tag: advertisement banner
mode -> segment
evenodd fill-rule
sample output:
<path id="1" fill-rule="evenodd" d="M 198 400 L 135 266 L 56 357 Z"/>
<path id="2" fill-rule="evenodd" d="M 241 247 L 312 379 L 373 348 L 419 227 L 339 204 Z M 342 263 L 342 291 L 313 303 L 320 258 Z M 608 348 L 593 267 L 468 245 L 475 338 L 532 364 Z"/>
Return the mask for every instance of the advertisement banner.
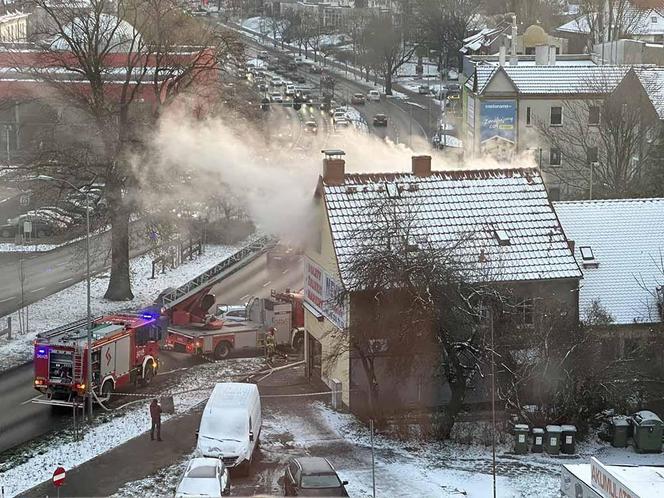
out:
<path id="1" fill-rule="evenodd" d="M 516 142 L 516 131 L 517 109 L 515 100 L 486 100 L 481 102 L 480 109 L 480 141 L 482 151 L 490 152 L 498 152 L 500 156 L 505 152 L 510 152 L 515 148 Z"/>
<path id="2" fill-rule="evenodd" d="M 620 481 L 617 476 L 612 473 L 602 464 L 595 458 L 591 456 L 591 481 L 592 487 L 600 493 L 604 498 L 637 498 L 639 497 Z"/>
<path id="3" fill-rule="evenodd" d="M 304 294 L 305 302 L 318 311 L 340 329 L 344 329 L 346 325 L 346 309 L 344 304 L 338 302 L 338 296 L 343 290 L 341 284 L 311 259 L 307 258 L 305 261 L 305 269 L 304 273 L 305 279 Z"/>

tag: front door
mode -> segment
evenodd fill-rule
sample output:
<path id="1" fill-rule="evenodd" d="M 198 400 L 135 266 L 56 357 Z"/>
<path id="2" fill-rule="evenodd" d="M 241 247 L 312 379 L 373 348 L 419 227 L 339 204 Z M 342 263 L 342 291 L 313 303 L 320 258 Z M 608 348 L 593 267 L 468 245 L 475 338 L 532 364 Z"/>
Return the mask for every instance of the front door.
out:
<path id="1" fill-rule="evenodd" d="M 308 366 L 309 378 L 321 379 L 322 371 L 322 346 L 320 342 L 314 338 L 311 334 L 307 333 L 308 345 Z"/>

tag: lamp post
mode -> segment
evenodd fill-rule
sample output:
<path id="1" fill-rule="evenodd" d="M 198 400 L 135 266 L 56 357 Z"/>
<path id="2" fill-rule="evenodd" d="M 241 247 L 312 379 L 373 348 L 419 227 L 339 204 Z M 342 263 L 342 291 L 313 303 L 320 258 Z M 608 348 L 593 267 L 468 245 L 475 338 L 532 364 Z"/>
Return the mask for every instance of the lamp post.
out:
<path id="1" fill-rule="evenodd" d="M 86 356 L 87 366 L 87 373 L 85 394 L 87 398 L 87 403 L 88 421 L 92 423 L 92 371 L 91 350 L 92 334 L 91 311 L 91 283 L 90 260 L 90 214 L 89 191 L 83 191 L 67 180 L 61 179 L 56 179 L 47 175 L 39 175 L 36 179 L 45 181 L 60 182 L 64 183 L 80 193 L 84 193 L 85 197 L 86 217 L 86 291 L 87 313 L 87 352 Z"/>

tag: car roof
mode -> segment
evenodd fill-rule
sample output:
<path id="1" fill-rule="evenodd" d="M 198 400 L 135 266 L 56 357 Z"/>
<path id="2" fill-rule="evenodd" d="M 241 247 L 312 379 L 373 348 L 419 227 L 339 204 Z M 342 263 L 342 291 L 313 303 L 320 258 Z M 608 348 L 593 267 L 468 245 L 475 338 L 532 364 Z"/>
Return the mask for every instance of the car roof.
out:
<path id="1" fill-rule="evenodd" d="M 220 460 L 216 458 L 206 457 L 196 457 L 191 459 L 188 466 L 188 470 L 199 467 L 204 466 L 215 466 L 219 464 Z"/>
<path id="2" fill-rule="evenodd" d="M 298 457 L 293 459 L 296 460 L 300 466 L 303 474 L 310 474 L 331 473 L 335 473 L 334 469 L 330 463 L 326 458 L 322 457 Z"/>

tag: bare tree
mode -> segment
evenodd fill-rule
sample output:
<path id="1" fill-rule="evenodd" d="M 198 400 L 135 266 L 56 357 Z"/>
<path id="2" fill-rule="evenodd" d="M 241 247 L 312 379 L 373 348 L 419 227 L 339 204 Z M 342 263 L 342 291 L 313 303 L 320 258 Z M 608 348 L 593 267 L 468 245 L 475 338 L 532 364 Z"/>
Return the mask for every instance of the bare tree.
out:
<path id="1" fill-rule="evenodd" d="M 587 39 L 587 51 L 592 51 L 595 44 L 614 41 L 627 37 L 637 31 L 641 22 L 647 18 L 649 11 L 636 8 L 630 0 L 583 0 L 580 5 L 581 15 L 578 19 L 579 27 L 586 25 L 588 30 Z"/>
<path id="2" fill-rule="evenodd" d="M 660 131 L 659 120 L 648 95 L 658 93 L 657 82 L 648 78 L 640 78 L 634 69 L 617 88 L 608 78 L 596 80 L 589 84 L 588 98 L 568 99 L 563 102 L 561 108 L 562 118 L 552 125 L 550 116 L 535 118 L 535 126 L 553 151 L 551 156 L 560 165 L 551 164 L 546 171 L 574 191 L 587 191 L 591 189 L 594 197 L 626 197 L 642 193 L 652 171 L 658 135 Z"/>
<path id="3" fill-rule="evenodd" d="M 80 183 L 99 181 L 104 183 L 112 230 L 111 276 L 105 297 L 115 300 L 132 298 L 129 270 L 129 219 L 140 195 L 135 189 L 135 176 L 151 131 L 163 108 L 173 103 L 178 95 L 190 93 L 193 112 L 200 112 L 207 94 L 199 94 L 199 90 L 208 90 L 216 79 L 220 55 L 239 49 L 234 36 L 211 28 L 186 15 L 171 0 L 121 0 L 111 3 L 100 0 L 92 0 L 84 6 L 76 0 L 31 0 L 32 7 L 38 13 L 33 38 L 40 50 L 39 55 L 27 63 L 20 52 L 14 53 L 16 69 L 42 83 L 43 93 L 39 97 L 67 110 L 62 126 L 75 126 L 75 132 L 69 133 L 67 142 L 54 141 L 34 152 L 34 157 L 21 168 L 29 174 L 42 173 Z M 70 76 L 62 79 L 62 72 Z"/>
<path id="4" fill-rule="evenodd" d="M 466 394 L 476 379 L 487 351 L 481 303 L 484 299 L 494 301 L 499 294 L 492 284 L 479 283 L 482 279 L 459 256 L 461 249 L 473 240 L 472 234 L 462 236 L 457 242 L 449 245 L 430 244 L 418 237 L 417 206 L 398 205 L 389 199 L 370 208 L 368 215 L 372 222 L 356 238 L 352 259 L 344 270 L 345 289 L 337 295 L 337 302 L 350 307 L 351 322 L 346 330 L 334 332 L 337 346 L 329 354 L 330 365 L 345 354 L 358 361 L 366 379 L 370 416 L 381 422 L 395 405 L 400 383 L 412 377 L 411 373 L 419 370 L 432 379 L 440 376 L 449 386 L 452 396 L 438 418 L 437 434 L 444 439 L 448 437 L 458 414 L 463 407 Z"/>

